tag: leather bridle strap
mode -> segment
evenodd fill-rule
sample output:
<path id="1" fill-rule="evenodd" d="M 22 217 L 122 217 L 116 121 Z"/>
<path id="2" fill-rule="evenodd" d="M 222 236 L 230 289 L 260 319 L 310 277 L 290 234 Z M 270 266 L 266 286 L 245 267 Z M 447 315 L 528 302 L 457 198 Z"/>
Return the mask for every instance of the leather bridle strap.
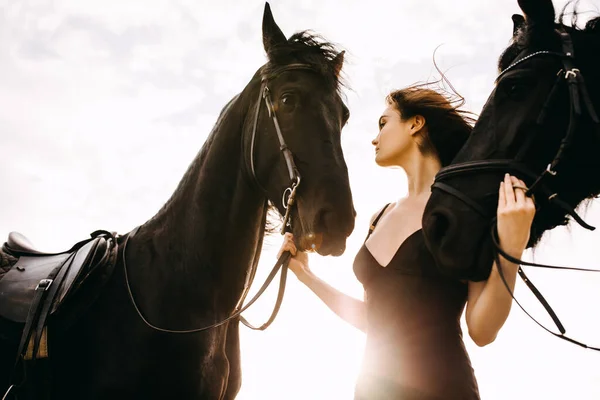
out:
<path id="1" fill-rule="evenodd" d="M 241 322 L 252 330 L 264 330 L 273 322 L 279 310 L 283 300 L 287 275 L 287 268 L 292 254 L 286 251 L 279 258 L 264 283 L 252 299 L 246 305 L 241 306 L 253 281 L 258 263 L 258 258 L 254 259 L 251 267 L 250 278 L 239 301 L 233 313 L 225 319 L 205 327 L 185 330 L 175 330 L 158 327 L 151 323 L 146 319 L 135 301 L 129 282 L 126 263 L 126 248 L 129 238 L 135 234 L 140 227 L 136 227 L 126 238 L 123 248 L 123 263 L 127 290 L 131 301 L 138 315 L 147 326 L 155 330 L 168 333 L 183 334 L 200 332 L 220 326 L 239 317 Z M 282 197 L 282 205 L 286 210 L 281 235 L 287 230 L 291 230 L 291 209 L 295 202 L 296 193 L 301 181 L 300 175 L 293 160 L 293 154 L 287 146 L 279 124 L 271 98 L 268 86 L 268 81 L 283 72 L 291 70 L 302 70 L 317 71 L 309 64 L 294 63 L 269 71 L 267 75 L 263 75 L 261 79 L 261 85 L 254 115 L 250 144 L 250 169 L 253 179 L 259 188 L 267 195 L 266 189 L 260 183 L 256 173 L 254 159 L 256 137 L 261 106 L 263 99 L 276 131 L 280 150 L 283 155 L 290 180 L 290 186 L 284 190 Z M 257 301 L 275 277 L 281 267 L 280 284 L 277 299 L 272 313 L 267 322 L 258 327 L 249 323 L 241 314 Z M 260 249 L 256 249 L 256 255 Z"/>
<path id="2" fill-rule="evenodd" d="M 524 56 L 513 63 L 498 75 L 497 81 L 508 71 L 521 63 L 534 57 L 545 56 L 556 56 L 561 58 L 564 70 L 558 72 L 556 81 L 536 120 L 537 127 L 541 127 L 545 120 L 547 112 L 561 82 L 567 82 L 569 93 L 569 124 L 565 135 L 553 160 L 540 175 L 533 174 L 527 166 L 520 161 L 525 155 L 525 149 L 520 150 L 515 160 L 483 160 L 455 164 L 441 169 L 437 174 L 432 188 L 437 188 L 457 198 L 485 217 L 487 213 L 478 203 L 465 194 L 447 184 L 440 182 L 455 175 L 478 172 L 516 172 L 523 178 L 532 182 L 526 193 L 527 196 L 540 195 L 550 203 L 561 208 L 585 229 L 594 230 L 595 228 L 584 221 L 569 204 L 559 198 L 557 193 L 552 193 L 544 182 L 546 178 L 556 176 L 557 168 L 571 144 L 579 121 L 583 115 L 581 105 L 582 101 L 589 116 L 597 125 L 600 121 L 591 101 L 581 71 L 574 66 L 574 51 L 572 41 L 568 32 L 558 31 L 561 38 L 563 53 L 540 51 Z M 491 237 L 496 251 L 494 255 L 499 273 L 505 286 L 513 299 L 526 314 L 543 329 L 560 338 L 585 348 L 600 351 L 600 348 L 592 347 L 564 335 L 566 330 L 549 304 L 520 267 L 522 265 L 545 268 L 591 272 L 600 272 L 600 270 L 582 268 L 553 266 L 523 261 L 507 254 L 501 247 L 496 229 L 496 218 L 492 218 Z M 527 286 L 541 303 L 559 330 L 560 334 L 551 331 L 541 324 L 526 311 L 516 299 L 506 280 L 500 264 L 499 254 L 511 263 L 519 264 L 518 273 Z M 526 147 L 530 145 L 533 140 L 527 140 Z"/>
<path id="3" fill-rule="evenodd" d="M 258 122 L 262 101 L 264 102 L 275 129 L 279 144 L 279 148 L 284 158 L 290 181 L 290 185 L 284 190 L 282 197 L 282 205 L 286 211 L 282 227 L 282 234 L 287 230 L 291 230 L 291 206 L 294 205 L 296 193 L 301 181 L 301 177 L 295 164 L 293 154 L 287 145 L 284 137 L 272 102 L 268 85 L 269 81 L 284 72 L 292 70 L 304 70 L 316 72 L 315 68 L 309 64 L 297 63 L 293 63 L 270 71 L 261 77 L 261 86 L 254 116 L 250 145 L 250 171 L 253 179 L 261 190 L 265 193 L 267 192 L 263 185 L 261 185 L 256 173 L 254 158 L 256 137 L 257 136 Z"/>
<path id="4" fill-rule="evenodd" d="M 280 309 L 283 299 L 285 290 L 288 267 L 289 262 L 291 254 L 289 252 L 283 253 L 288 255 L 284 262 L 285 263 L 282 267 L 280 277 L 280 283 L 277 297 L 275 305 L 271 315 L 267 321 L 261 325 L 262 326 L 257 327 L 248 322 L 244 317 L 240 315 L 240 321 L 247 327 L 253 330 L 258 330 L 263 331 L 269 327 L 276 317 Z M 260 294 L 267 288 L 264 284 L 261 289 Z M 258 298 L 259 294 L 251 301 L 254 302 Z M 246 310 L 250 305 L 250 303 L 245 306 Z"/>
<path id="5" fill-rule="evenodd" d="M 566 330 L 556 314 L 549 304 L 540 292 L 526 275 L 519 265 L 518 274 L 527 286 L 541 303 L 559 330 L 560 334 L 553 332 L 538 321 L 529 313 L 525 309 L 515 297 L 507 282 L 502 269 L 499 257 L 500 255 L 508 261 L 515 264 L 546 268 L 581 271 L 592 272 L 600 272 L 600 270 L 596 270 L 583 268 L 567 267 L 560 267 L 533 263 L 524 261 L 509 255 L 501 248 L 497 234 L 496 227 L 496 219 L 491 227 L 491 234 L 494 245 L 497 251 L 494 256 L 496 261 L 496 265 L 500 276 L 506 288 L 515 302 L 529 318 L 546 331 L 557 337 L 577 345 L 581 347 L 597 351 L 600 351 L 599 347 L 593 347 L 576 340 L 569 337 L 565 336 Z"/>
<path id="6" fill-rule="evenodd" d="M 176 330 L 159 327 L 148 321 L 139 308 L 135 300 L 130 286 L 126 262 L 126 250 L 129 239 L 136 233 L 139 227 L 136 227 L 126 238 L 123 247 L 123 261 L 125 281 L 129 297 L 138 315 L 145 324 L 151 329 L 162 332 L 176 334 L 183 334 L 196 333 L 204 331 L 223 325 L 228 322 L 237 318 L 253 304 L 254 304 L 267 288 L 276 275 L 280 268 L 286 269 L 291 256 L 290 252 L 284 252 L 279 258 L 264 283 L 252 299 L 245 305 L 225 319 L 207 326 L 199 328 L 183 330 Z M 278 311 L 283 295 L 283 291 L 280 286 L 280 293 L 278 296 L 278 304 L 275 306 Z M 275 317 L 277 312 L 275 310 L 267 323 L 270 324 Z M 282 272 L 281 282 L 285 283 L 285 272 Z"/>
<path id="7" fill-rule="evenodd" d="M 562 30 L 558 32 L 562 41 L 563 53 L 548 51 L 538 51 L 520 58 L 500 73 L 497 80 L 516 66 L 534 57 L 547 56 L 561 57 L 564 69 L 558 72 L 556 81 L 550 92 L 547 100 L 544 104 L 536 121 L 537 126 L 541 127 L 547 115 L 547 111 L 560 83 L 566 81 L 568 85 L 570 102 L 569 124 L 565 136 L 562 140 L 555 156 L 542 173 L 538 175 L 532 174 L 528 167 L 520 162 L 525 153 L 525 149 L 520 150 L 515 160 L 485 160 L 455 164 L 441 169 L 437 174 L 432 188 L 438 188 L 456 197 L 465 203 L 471 205 L 476 202 L 457 190 L 448 190 L 449 185 L 439 182 L 442 180 L 461 173 L 472 172 L 480 172 L 485 169 L 492 169 L 504 166 L 507 171 L 514 170 L 532 181 L 526 193 L 527 197 L 542 192 L 549 203 L 556 205 L 568 214 L 585 229 L 594 230 L 595 228 L 584 221 L 576 212 L 574 208 L 560 198 L 558 193 L 551 192 L 544 183 L 547 178 L 556 176 L 556 169 L 562 160 L 566 151 L 571 145 L 579 120 L 582 116 L 581 101 L 585 104 L 586 109 L 593 122 L 600 123 L 586 88 L 582 74 L 574 65 L 574 51 L 572 42 L 569 34 Z M 481 208 L 472 208 L 481 214 Z M 531 140 L 527 143 L 527 147 L 531 144 Z"/>
<path id="8" fill-rule="evenodd" d="M 560 208 L 584 228 L 590 230 L 595 230 L 595 227 L 588 224 L 580 217 L 573 207 L 560 198 L 557 193 L 550 191 L 546 185 L 540 185 L 540 176 L 535 174 L 524 164 L 518 161 L 508 160 L 489 160 L 473 161 L 451 165 L 443 168 L 439 171 L 431 188 L 437 188 L 457 198 L 466 204 L 470 206 L 481 215 L 487 218 L 493 217 L 474 200 L 464 193 L 441 181 L 465 174 L 486 173 L 504 173 L 508 172 L 516 174 L 527 182 L 534 182 L 526 193 L 527 197 L 533 195 L 533 187 L 536 186 L 535 190 L 538 200 L 545 199 L 550 203 Z M 549 165 L 542 175 L 547 174 L 551 175 L 555 172 L 551 170 Z"/>
<path id="9" fill-rule="evenodd" d="M 447 184 L 440 182 L 435 182 L 433 186 L 434 187 L 443 191 L 455 197 L 463 202 L 479 213 L 479 214 L 485 218 L 489 218 L 490 216 L 488 212 L 475 201 L 458 190 Z"/>

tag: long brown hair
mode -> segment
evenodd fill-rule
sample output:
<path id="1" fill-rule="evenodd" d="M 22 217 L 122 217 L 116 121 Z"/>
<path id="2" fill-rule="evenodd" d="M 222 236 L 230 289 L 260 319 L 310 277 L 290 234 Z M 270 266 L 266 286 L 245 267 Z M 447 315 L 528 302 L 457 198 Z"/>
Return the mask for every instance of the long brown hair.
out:
<path id="1" fill-rule="evenodd" d="M 468 138 L 475 120 L 470 112 L 460 109 L 465 103 L 464 98 L 456 93 L 453 88 L 454 96 L 450 95 L 447 91 L 442 88 L 435 90 L 429 87 L 439 82 L 415 84 L 402 89 L 392 91 L 386 98 L 386 102 L 398 110 L 403 121 L 416 115 L 421 115 L 425 120 L 425 125 L 419 135 L 418 142 L 419 149 L 423 155 L 437 155 L 443 167 L 449 165 Z"/>

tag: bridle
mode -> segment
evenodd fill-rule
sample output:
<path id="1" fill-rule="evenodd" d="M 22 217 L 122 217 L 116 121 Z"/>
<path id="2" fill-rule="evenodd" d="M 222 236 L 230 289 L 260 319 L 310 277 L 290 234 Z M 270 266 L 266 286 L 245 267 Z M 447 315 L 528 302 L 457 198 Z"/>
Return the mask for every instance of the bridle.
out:
<path id="1" fill-rule="evenodd" d="M 283 136 L 274 108 L 270 95 L 270 90 L 268 86 L 268 81 L 274 77 L 284 72 L 292 70 L 306 70 L 316 72 L 315 68 L 308 64 L 298 63 L 294 63 L 277 68 L 267 75 L 263 75 L 261 79 L 261 85 L 254 118 L 250 146 L 250 170 L 253 180 L 262 191 L 267 195 L 267 190 L 260 183 L 256 173 L 254 159 L 256 136 L 261 105 L 263 100 L 275 128 L 279 143 L 286 165 L 290 181 L 289 185 L 284 191 L 282 195 L 282 205 L 286 211 L 284 217 L 281 233 L 291 230 L 291 206 L 294 205 L 296 193 L 301 181 L 301 177 L 294 162 L 293 154 L 287 145 Z"/>
<path id="2" fill-rule="evenodd" d="M 600 270 L 581 268 L 552 266 L 524 261 L 509 255 L 501 248 L 496 228 L 496 218 L 476 201 L 444 181 L 456 176 L 477 173 L 513 173 L 527 182 L 532 182 L 525 194 L 530 197 L 535 195 L 536 203 L 542 200 L 563 210 L 585 229 L 594 230 L 595 228 L 584 221 L 568 203 L 559 198 L 559 194 L 549 189 L 547 182 L 558 174 L 557 167 L 563 160 L 566 151 L 571 145 L 579 123 L 583 116 L 583 107 L 594 123 L 599 125 L 600 121 L 589 96 L 581 71 L 576 67 L 574 49 L 571 36 L 561 28 L 558 32 L 562 45 L 562 52 L 546 51 L 538 51 L 518 58 L 498 75 L 496 81 L 518 65 L 534 58 L 545 57 L 557 57 L 561 60 L 563 68 L 558 72 L 556 80 L 536 120 L 536 127 L 541 128 L 545 122 L 550 107 L 556 96 L 559 87 L 565 82 L 568 86 L 570 105 L 569 122 L 566 133 L 553 159 L 541 174 L 535 173 L 524 163 L 523 159 L 533 140 L 534 135 L 530 135 L 514 159 L 502 159 L 473 161 L 455 164 L 442 168 L 436 176 L 432 188 L 440 190 L 460 200 L 485 218 L 492 220 L 491 229 L 492 241 L 496 251 L 494 255 L 499 274 L 512 297 L 522 310 L 538 325 L 555 336 L 588 349 L 600 351 L 600 348 L 592 347 L 564 335 L 566 331 L 556 314 L 542 295 L 522 270 L 521 265 L 554 269 L 599 272 Z M 499 254 L 512 263 L 519 264 L 518 274 L 544 307 L 559 330 L 559 334 L 548 329 L 529 314 L 515 298 L 506 280 L 499 261 Z"/>
<path id="3" fill-rule="evenodd" d="M 568 83 L 570 102 L 570 117 L 567 132 L 563 139 L 557 152 L 552 160 L 541 174 L 533 172 L 522 160 L 530 146 L 535 135 L 531 135 L 514 159 L 499 159 L 472 161 L 454 164 L 441 169 L 436 176 L 432 188 L 436 188 L 456 197 L 486 218 L 492 217 L 488 212 L 475 201 L 462 192 L 443 182 L 455 176 L 483 172 L 511 172 L 517 174 L 532 183 L 526 192 L 528 196 L 535 194 L 537 199 L 545 199 L 550 203 L 562 208 L 567 214 L 571 216 L 583 227 L 589 230 L 596 229 L 584 221 L 569 204 L 559 198 L 559 194 L 550 190 L 544 182 L 557 175 L 557 167 L 563 159 L 566 151 L 572 143 L 580 120 L 583 116 L 581 105 L 582 101 L 592 120 L 596 123 L 600 123 L 591 101 L 581 72 L 576 67 L 572 42 L 569 34 L 563 31 L 559 31 L 563 47 L 563 53 L 548 51 L 538 51 L 518 59 L 501 72 L 495 81 L 497 81 L 509 71 L 518 65 L 533 58 L 545 56 L 557 57 L 561 59 L 564 67 L 557 74 L 557 78 L 536 120 L 536 125 L 541 128 L 546 120 L 548 110 L 556 96 L 558 89 L 563 82 Z"/>
<path id="4" fill-rule="evenodd" d="M 287 269 L 291 255 L 287 250 L 279 258 L 263 284 L 251 300 L 242 306 L 254 279 L 258 263 L 258 252 L 262 243 L 259 239 L 250 272 L 242 294 L 232 314 L 226 318 L 210 325 L 199 328 L 183 330 L 175 330 L 158 327 L 147 320 L 139 308 L 135 300 L 130 286 L 126 262 L 126 248 L 130 237 L 134 236 L 140 227 L 136 227 L 126 238 L 123 247 L 123 261 L 125 280 L 129 297 L 139 317 L 151 329 L 165 333 L 180 334 L 197 333 L 221 326 L 239 317 L 240 321 L 246 326 L 254 330 L 265 330 L 274 320 L 279 310 L 283 300 L 287 275 Z M 274 69 L 261 77 L 261 85 L 251 132 L 250 149 L 250 170 L 253 180 L 260 189 L 267 195 L 266 189 L 260 184 L 256 173 L 254 161 L 254 151 L 260 111 L 263 100 L 276 131 L 279 143 L 279 148 L 283 155 L 290 180 L 290 184 L 284 191 L 282 195 L 282 205 L 286 210 L 281 231 L 282 235 L 292 229 L 291 210 L 295 203 L 296 194 L 301 181 L 301 177 L 295 165 L 292 152 L 287 146 L 280 127 L 270 95 L 268 84 L 269 80 L 283 72 L 293 70 L 307 70 L 316 72 L 316 68 L 308 64 L 294 63 Z M 241 314 L 257 301 L 267 288 L 279 271 L 281 268 L 280 283 L 276 303 L 269 319 L 263 324 L 257 327 L 249 323 Z"/>

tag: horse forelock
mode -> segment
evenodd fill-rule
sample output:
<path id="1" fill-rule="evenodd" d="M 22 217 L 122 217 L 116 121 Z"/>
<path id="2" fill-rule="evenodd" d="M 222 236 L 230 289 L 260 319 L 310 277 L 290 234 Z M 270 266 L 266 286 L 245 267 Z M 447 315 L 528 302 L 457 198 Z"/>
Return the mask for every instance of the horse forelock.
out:
<path id="1" fill-rule="evenodd" d="M 537 35 L 537 31 L 535 25 L 525 23 L 515 32 L 508 47 L 503 51 L 498 60 L 498 70 L 501 71 L 508 67 L 517 57 L 523 51 L 536 47 L 536 49 L 549 50 L 558 43 L 557 38 L 547 34 Z M 564 7 L 558 17 L 554 28 L 564 30 L 574 36 L 574 40 L 576 43 L 581 35 L 595 37 L 599 46 L 600 44 L 600 16 L 589 19 L 585 24 L 583 28 L 579 28 L 579 17 L 584 13 L 577 11 L 578 1 L 569 1 Z M 573 11 L 566 11 L 572 5 L 573 5 Z M 597 52 L 597 49 L 589 49 L 590 52 Z"/>
<path id="2" fill-rule="evenodd" d="M 339 91 L 342 87 L 346 87 L 347 85 L 336 71 L 335 58 L 340 52 L 337 45 L 327 41 L 319 35 L 308 30 L 294 33 L 287 42 L 279 46 L 275 46 L 268 55 L 269 61 L 264 67 L 262 72 L 267 75 L 282 67 L 292 63 L 303 63 L 309 65 L 324 78 L 327 84 Z"/>

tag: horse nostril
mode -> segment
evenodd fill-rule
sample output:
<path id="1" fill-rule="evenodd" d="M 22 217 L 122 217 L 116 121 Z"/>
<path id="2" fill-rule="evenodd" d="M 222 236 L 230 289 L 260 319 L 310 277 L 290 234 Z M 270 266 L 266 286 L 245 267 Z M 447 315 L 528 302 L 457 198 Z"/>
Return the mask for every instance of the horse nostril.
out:
<path id="1" fill-rule="evenodd" d="M 429 237 L 431 242 L 439 246 L 442 242 L 444 238 L 448 235 L 451 228 L 451 223 L 450 219 L 446 214 L 442 212 L 436 211 L 431 214 L 431 222 L 429 225 Z"/>
<path id="2" fill-rule="evenodd" d="M 324 227 L 325 223 L 326 215 L 328 212 L 328 210 L 322 209 L 324 210 L 319 210 L 319 211 L 315 217 L 315 225 L 320 228 Z"/>

